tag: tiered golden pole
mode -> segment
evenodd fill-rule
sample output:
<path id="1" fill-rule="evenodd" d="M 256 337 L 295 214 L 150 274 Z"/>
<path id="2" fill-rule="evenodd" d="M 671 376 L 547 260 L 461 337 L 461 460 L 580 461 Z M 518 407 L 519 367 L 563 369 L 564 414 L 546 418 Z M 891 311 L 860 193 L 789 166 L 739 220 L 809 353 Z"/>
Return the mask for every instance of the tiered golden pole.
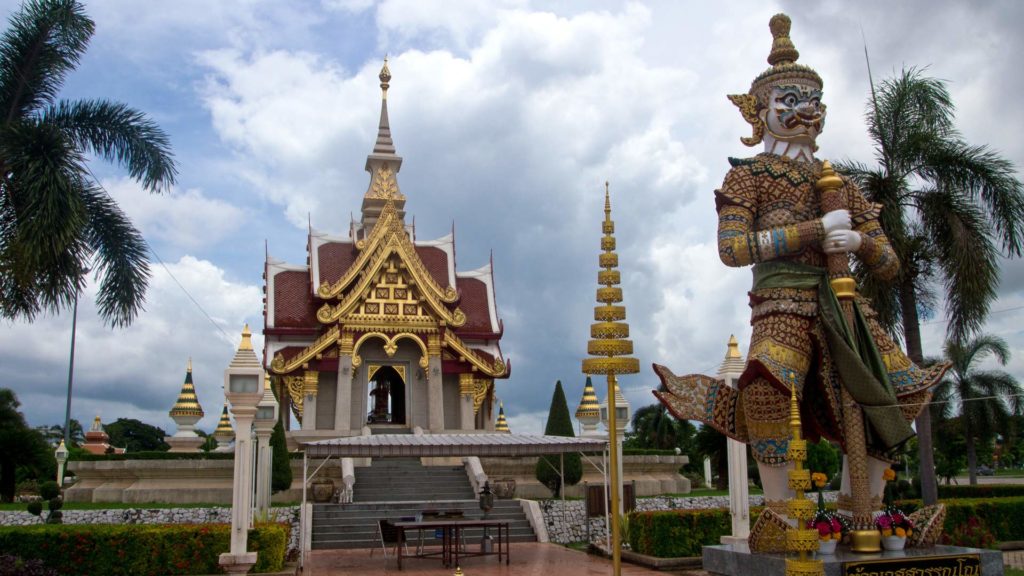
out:
<path id="1" fill-rule="evenodd" d="M 599 257 L 598 283 L 604 286 L 597 289 L 597 300 L 601 305 L 595 307 L 594 318 L 596 322 L 591 326 L 591 339 L 588 344 L 588 354 L 595 357 L 582 360 L 582 372 L 588 375 L 603 374 L 607 376 L 608 392 L 608 423 L 610 462 L 611 521 L 613 570 L 613 576 L 619 576 L 621 571 L 619 512 L 619 487 L 621 483 L 618 472 L 616 405 L 615 399 L 616 375 L 639 373 L 639 360 L 627 356 L 633 352 L 633 343 L 629 338 L 629 326 L 624 321 L 626 317 L 625 306 L 615 304 L 623 301 L 622 288 L 616 287 L 620 282 L 620 274 L 617 269 L 618 257 L 615 251 L 614 223 L 611 219 L 609 184 L 605 182 L 605 218 L 602 224 L 603 237 L 601 241 L 602 252 Z"/>
<path id="2" fill-rule="evenodd" d="M 880 551 L 878 531 L 874 529 L 864 423 L 862 410 L 843 385 L 841 389 L 841 397 L 847 465 L 850 482 L 851 510 L 853 518 L 853 533 L 851 538 L 854 551 L 863 552 Z M 854 327 L 853 300 L 856 294 L 856 283 L 851 274 L 848 255 L 844 253 L 828 254 L 828 271 L 831 287 L 840 303 L 845 319 L 851 331 Z M 819 195 L 820 206 L 823 213 L 847 208 L 847 199 L 841 189 L 843 182 L 826 159 L 822 166 L 822 175 L 815 185 Z"/>
<path id="3" fill-rule="evenodd" d="M 801 423 L 794 376 L 790 374 L 790 386 L 791 392 L 790 413 L 791 439 L 789 443 L 788 454 L 795 467 L 787 473 L 789 488 L 795 491 L 795 496 L 787 504 L 788 517 L 797 521 L 797 527 L 786 531 L 787 552 L 798 553 L 798 558 L 787 558 L 785 565 L 785 576 L 824 576 L 824 561 L 807 558 L 808 552 L 818 551 L 819 546 L 819 535 L 816 529 L 806 527 L 807 521 L 815 515 L 815 505 L 805 497 L 805 492 L 811 488 L 810 471 L 803 468 L 803 463 L 807 458 L 807 441 L 801 437 Z"/>

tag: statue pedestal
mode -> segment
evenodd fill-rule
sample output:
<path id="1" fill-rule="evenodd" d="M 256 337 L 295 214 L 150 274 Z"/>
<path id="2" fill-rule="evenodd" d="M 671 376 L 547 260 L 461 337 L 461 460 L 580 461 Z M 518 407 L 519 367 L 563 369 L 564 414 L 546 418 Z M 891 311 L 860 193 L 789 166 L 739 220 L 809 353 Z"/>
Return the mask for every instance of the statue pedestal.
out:
<path id="1" fill-rule="evenodd" d="M 844 576 L 848 574 L 869 574 L 894 573 L 902 569 L 909 574 L 911 568 L 933 566 L 937 563 L 953 567 L 972 561 L 976 558 L 980 563 L 982 576 L 1003 576 L 1003 559 L 1001 551 L 948 546 L 940 546 L 865 554 L 854 553 L 842 545 L 834 554 L 816 556 L 824 562 L 825 576 Z M 784 575 L 786 554 L 772 554 L 752 553 L 745 544 L 707 546 L 703 547 L 703 569 L 711 574 L 726 576 L 737 576 L 753 574 Z M 954 569 L 948 573 L 960 573 Z"/>
<path id="2" fill-rule="evenodd" d="M 163 438 L 170 446 L 169 452 L 188 452 L 195 453 L 200 451 L 200 448 L 205 441 L 204 438 L 197 436 L 171 436 Z"/>

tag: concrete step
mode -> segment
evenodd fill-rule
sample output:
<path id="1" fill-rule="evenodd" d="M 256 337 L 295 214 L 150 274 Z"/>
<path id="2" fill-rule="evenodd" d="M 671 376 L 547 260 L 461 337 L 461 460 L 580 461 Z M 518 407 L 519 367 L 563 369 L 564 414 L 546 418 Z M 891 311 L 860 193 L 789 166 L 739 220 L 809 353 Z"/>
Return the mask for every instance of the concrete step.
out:
<path id="1" fill-rule="evenodd" d="M 354 540 L 337 540 L 315 541 L 311 542 L 311 547 L 316 550 L 327 549 L 365 549 L 376 548 L 379 553 L 381 545 L 379 539 L 373 538 Z M 532 533 L 528 536 L 511 534 L 509 539 L 511 543 L 528 542 L 536 542 L 536 537 Z M 480 536 L 466 537 L 467 548 L 473 550 L 478 549 Z M 440 539 L 428 541 L 424 539 L 424 546 L 439 547 L 441 543 Z M 415 553 L 418 541 L 408 541 L 408 549 L 410 554 Z M 392 553 L 393 545 L 389 545 L 388 555 Z"/>

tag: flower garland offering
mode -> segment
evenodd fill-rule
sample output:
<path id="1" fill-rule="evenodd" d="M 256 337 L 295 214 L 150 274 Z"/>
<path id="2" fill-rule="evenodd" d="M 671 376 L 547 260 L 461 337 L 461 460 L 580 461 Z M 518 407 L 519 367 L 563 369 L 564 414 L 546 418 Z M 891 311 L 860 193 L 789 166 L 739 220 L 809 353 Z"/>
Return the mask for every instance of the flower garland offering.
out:
<path id="1" fill-rule="evenodd" d="M 833 513 L 828 511 L 819 509 L 813 518 L 807 522 L 807 528 L 812 528 L 818 531 L 820 541 L 825 542 L 832 540 L 841 540 L 845 531 L 845 526 L 840 517 Z"/>
<path id="2" fill-rule="evenodd" d="M 875 519 L 876 527 L 879 529 L 883 537 L 894 536 L 905 538 L 913 535 L 913 523 L 902 511 L 897 508 L 889 506 Z"/>

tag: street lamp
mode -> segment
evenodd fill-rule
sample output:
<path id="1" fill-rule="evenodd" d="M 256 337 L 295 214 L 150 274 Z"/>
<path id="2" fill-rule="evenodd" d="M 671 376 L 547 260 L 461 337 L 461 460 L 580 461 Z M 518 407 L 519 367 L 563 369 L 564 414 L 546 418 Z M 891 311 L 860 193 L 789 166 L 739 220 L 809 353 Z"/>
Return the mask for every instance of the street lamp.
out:
<path id="1" fill-rule="evenodd" d="M 265 516 L 270 505 L 273 448 L 269 441 L 278 417 L 279 405 L 271 389 L 269 374 L 265 374 L 264 379 L 264 389 L 262 397 L 257 406 L 254 427 L 257 440 L 256 504 L 257 514 Z"/>
<path id="2" fill-rule="evenodd" d="M 252 467 L 253 456 L 251 448 L 252 426 L 263 391 L 261 384 L 263 377 L 263 369 L 253 350 L 250 331 L 247 324 L 242 331 L 242 340 L 231 363 L 224 373 L 226 395 L 236 424 L 230 552 L 219 555 L 219 564 L 228 574 L 245 574 L 256 563 L 257 552 L 247 552 L 247 536 L 252 498 Z"/>
<path id="3" fill-rule="evenodd" d="M 69 451 L 66 447 L 63 438 L 54 453 L 57 464 L 57 483 L 59 489 L 63 489 L 64 470 L 64 466 L 68 459 Z"/>

